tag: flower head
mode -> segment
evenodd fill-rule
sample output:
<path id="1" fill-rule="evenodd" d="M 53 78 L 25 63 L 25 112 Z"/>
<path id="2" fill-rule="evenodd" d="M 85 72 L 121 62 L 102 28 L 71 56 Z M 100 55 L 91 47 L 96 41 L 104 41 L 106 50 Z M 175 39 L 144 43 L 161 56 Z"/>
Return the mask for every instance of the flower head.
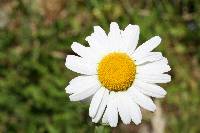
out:
<path id="1" fill-rule="evenodd" d="M 66 88 L 67 93 L 71 94 L 69 97 L 71 101 L 79 101 L 92 98 L 89 109 L 89 115 L 92 119 L 93 122 L 98 123 L 102 117 L 102 123 L 107 123 L 112 127 L 116 127 L 118 122 L 118 114 L 124 124 L 128 124 L 132 121 L 136 124 L 141 123 L 142 116 L 141 111 L 139 106 L 150 111 L 155 111 L 156 107 L 151 98 L 151 97 L 162 98 L 166 95 L 166 91 L 161 87 L 156 84 L 161 83 L 166 83 L 171 81 L 171 76 L 165 73 L 171 69 L 166 58 L 159 52 L 152 52 L 160 43 L 162 39 L 158 36 L 153 37 L 138 47 L 136 48 L 139 38 L 139 26 L 129 24 L 124 30 L 120 30 L 118 24 L 113 21 L 110 25 L 110 31 L 107 35 L 101 27 L 97 26 L 94 27 L 94 31 L 90 36 L 86 37 L 86 41 L 90 44 L 88 48 L 76 42 L 72 43 L 71 49 L 80 56 L 68 55 L 65 62 L 66 67 L 73 71 L 81 74 L 81 75 L 71 80 L 69 84 Z"/>

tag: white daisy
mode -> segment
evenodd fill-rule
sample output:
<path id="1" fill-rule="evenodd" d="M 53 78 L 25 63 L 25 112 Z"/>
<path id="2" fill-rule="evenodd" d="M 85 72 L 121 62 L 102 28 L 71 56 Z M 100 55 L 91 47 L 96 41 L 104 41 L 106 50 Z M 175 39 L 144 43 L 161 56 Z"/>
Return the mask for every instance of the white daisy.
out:
<path id="1" fill-rule="evenodd" d="M 80 56 L 69 55 L 67 56 L 65 65 L 69 69 L 82 75 L 72 79 L 66 89 L 67 93 L 71 94 L 69 97 L 71 101 L 79 101 L 91 98 L 91 101 L 89 109 L 89 115 L 92 119 L 93 122 L 98 123 L 102 117 L 102 123 L 107 123 L 112 127 L 116 127 L 118 122 L 118 114 L 124 124 L 128 124 L 132 121 L 136 124 L 141 123 L 142 116 L 140 107 L 153 112 L 157 108 L 150 97 L 162 98 L 166 95 L 166 91 L 161 87 L 156 84 L 159 83 L 166 83 L 171 81 L 170 75 L 164 73 L 170 71 L 170 67 L 166 58 L 162 56 L 161 52 L 152 52 L 160 43 L 162 39 L 158 36 L 153 37 L 137 48 L 136 48 L 139 38 L 139 34 L 140 30 L 138 25 L 128 25 L 124 30 L 120 30 L 118 24 L 113 21 L 110 25 L 110 31 L 107 35 L 103 29 L 98 26 L 94 26 L 94 31 L 90 36 L 86 37 L 86 41 L 88 42 L 90 47 L 86 47 L 76 42 L 72 43 L 71 49 Z"/>

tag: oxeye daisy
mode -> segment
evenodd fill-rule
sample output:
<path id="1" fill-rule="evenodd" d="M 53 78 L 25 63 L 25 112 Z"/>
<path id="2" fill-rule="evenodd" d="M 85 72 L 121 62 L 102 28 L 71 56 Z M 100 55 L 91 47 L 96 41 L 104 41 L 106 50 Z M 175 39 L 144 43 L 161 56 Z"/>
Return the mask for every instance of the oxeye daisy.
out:
<path id="1" fill-rule="evenodd" d="M 102 119 L 102 123 L 108 124 L 112 127 L 116 127 L 120 118 L 124 124 L 129 124 L 131 121 L 137 124 L 141 123 L 142 116 L 140 108 L 141 107 L 152 112 L 156 110 L 156 106 L 150 97 L 162 98 L 166 95 L 166 91 L 157 84 L 160 83 L 166 83 L 171 81 L 171 76 L 165 73 L 171 70 L 166 58 L 162 56 L 161 52 L 152 52 L 160 43 L 162 39 L 158 36 L 153 37 L 136 48 L 138 43 L 140 30 L 138 26 L 129 24 L 124 30 L 120 30 L 118 24 L 113 21 L 110 25 L 110 30 L 108 36 L 102 28 L 98 26 L 94 26 L 94 32 L 89 36 L 85 38 L 90 47 L 86 47 L 76 42 L 73 43 L 71 47 L 74 52 L 80 56 L 70 55 L 67 56 L 65 65 L 69 69 L 82 75 L 71 80 L 65 90 L 71 95 L 69 97 L 71 101 L 81 101 L 87 99 L 91 99 L 89 110 L 89 115 L 92 119 L 92 122 L 97 123 Z"/>

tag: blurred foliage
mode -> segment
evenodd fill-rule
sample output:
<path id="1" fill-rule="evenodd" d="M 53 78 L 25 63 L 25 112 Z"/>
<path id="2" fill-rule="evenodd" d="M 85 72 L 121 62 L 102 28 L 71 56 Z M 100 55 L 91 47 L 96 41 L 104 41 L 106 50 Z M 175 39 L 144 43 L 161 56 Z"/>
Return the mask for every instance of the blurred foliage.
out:
<path id="1" fill-rule="evenodd" d="M 73 41 L 76 41 L 86 45 L 85 37 L 91 33 L 94 25 L 99 25 L 108 31 L 108 28 L 111 21 L 117 21 L 123 29 L 128 23 L 137 24 L 141 27 L 140 44 L 154 35 L 160 35 L 163 40 L 159 48 L 169 60 L 172 70 L 170 73 L 172 76 L 172 82 L 164 86 L 167 90 L 168 94 L 166 98 L 161 100 L 166 120 L 166 132 L 189 133 L 196 133 L 200 132 L 200 116 L 199 112 L 200 106 L 200 43 L 200 1 L 196 0 L 148 0 L 121 0 L 117 1 L 111 0 L 47 0 L 1 0 L 0 7 L 0 133 L 36 133 L 58 133 L 62 132 L 71 133 L 82 133 L 95 132 L 111 132 L 108 130 L 113 130 L 113 132 L 129 132 L 122 128 L 119 130 L 99 127 L 95 127 L 88 116 L 88 104 L 82 104 L 79 102 L 69 102 L 68 96 L 64 89 L 68 83 L 76 74 L 66 69 L 64 65 L 66 54 L 73 54 L 70 47 Z M 149 113 L 147 113 L 141 125 L 150 123 Z M 134 130 L 136 132 L 138 127 L 133 125 Z"/>

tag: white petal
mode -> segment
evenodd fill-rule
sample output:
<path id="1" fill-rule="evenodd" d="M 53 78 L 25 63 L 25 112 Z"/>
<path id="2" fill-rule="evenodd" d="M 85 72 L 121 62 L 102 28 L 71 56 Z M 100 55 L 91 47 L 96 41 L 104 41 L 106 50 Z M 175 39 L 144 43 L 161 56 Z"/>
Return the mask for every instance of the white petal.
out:
<path id="1" fill-rule="evenodd" d="M 157 61 L 163 59 L 162 53 L 160 52 L 150 52 L 143 57 L 141 57 L 134 60 L 136 60 L 135 64 L 138 65 L 140 65 L 144 63 Z"/>
<path id="2" fill-rule="evenodd" d="M 136 79 L 140 80 L 147 83 L 167 83 L 171 81 L 171 76 L 167 74 L 136 74 Z"/>
<path id="3" fill-rule="evenodd" d="M 65 66 L 69 69 L 75 72 L 88 75 L 93 75 L 97 73 L 96 66 L 97 65 L 89 63 L 84 60 L 83 59 L 83 58 L 72 55 L 68 55 L 66 59 Z"/>
<path id="4" fill-rule="evenodd" d="M 131 108 L 127 106 L 127 102 L 125 96 L 124 97 L 125 93 L 122 93 L 118 92 L 117 96 L 118 94 L 117 103 L 119 105 L 117 105 L 119 113 L 120 116 L 123 123 L 126 124 L 130 124 L 131 120 L 131 118 L 129 114 L 129 108 Z"/>
<path id="5" fill-rule="evenodd" d="M 80 75 L 82 76 L 78 76 L 73 79 L 68 83 L 71 84 L 76 84 L 80 86 L 82 86 L 92 82 L 95 80 L 99 80 L 98 79 L 97 75 L 89 75 L 91 76 L 85 75 Z"/>
<path id="6" fill-rule="evenodd" d="M 93 63 L 97 63 L 100 59 L 100 56 L 98 54 L 94 53 L 90 47 L 86 47 L 80 44 L 81 43 L 73 42 L 73 44 L 71 46 L 72 50 L 80 56 L 89 61 Z"/>
<path id="7" fill-rule="evenodd" d="M 109 125 L 107 114 L 108 114 L 107 106 L 104 113 L 104 114 L 102 118 L 102 123 L 108 125 Z M 108 97 L 108 99 L 109 99 L 109 98 Z"/>
<path id="8" fill-rule="evenodd" d="M 126 96 L 128 97 L 125 97 L 127 102 L 127 106 L 130 108 L 127 109 L 131 118 L 133 122 L 137 125 L 140 123 L 141 123 L 142 117 L 142 113 L 141 115 L 140 107 L 129 97 L 131 96 Z"/>
<path id="9" fill-rule="evenodd" d="M 70 100 L 73 101 L 78 101 L 83 100 L 89 97 L 95 93 L 99 88 L 100 90 L 101 84 L 98 82 L 100 81 L 95 80 L 97 81 L 94 81 L 87 85 L 83 85 L 84 88 L 83 91 L 76 93 L 73 94 L 69 96 Z"/>
<path id="10" fill-rule="evenodd" d="M 138 25 L 133 25 L 129 24 L 125 29 L 124 31 L 121 31 L 122 38 L 126 45 L 125 44 L 126 48 L 126 49 L 129 54 L 133 53 L 138 43 L 139 37 L 140 29 Z"/>
<path id="11" fill-rule="evenodd" d="M 98 110 L 100 104 L 102 100 L 105 90 L 102 86 L 94 95 L 90 104 L 89 111 L 89 116 L 93 118 L 94 118 L 94 117 L 96 114 Z"/>
<path id="12" fill-rule="evenodd" d="M 100 38 L 105 39 L 107 38 L 107 36 L 104 30 L 99 26 L 94 26 L 94 32 L 98 34 L 100 37 Z"/>
<path id="13" fill-rule="evenodd" d="M 82 88 L 78 88 L 71 86 L 73 85 L 68 85 L 65 89 L 66 93 L 71 94 L 78 92 L 79 89 L 84 89 Z"/>
<path id="14" fill-rule="evenodd" d="M 94 26 L 94 34 L 93 32 L 90 36 L 86 37 L 86 39 L 84 40 L 88 41 L 89 44 L 94 53 L 101 54 L 99 55 L 104 56 L 110 51 L 109 48 L 109 42 L 108 37 L 103 29 L 99 26 Z"/>
<path id="15" fill-rule="evenodd" d="M 138 90 L 139 90 L 143 93 L 149 96 L 155 97 L 158 98 L 163 98 L 167 93 L 163 88 L 159 86 L 154 84 L 146 83 L 136 79 L 134 82 L 134 84 Z"/>
<path id="16" fill-rule="evenodd" d="M 90 47 L 94 53 L 99 54 L 97 55 L 104 56 L 105 55 L 107 51 L 105 47 L 103 45 L 99 44 L 98 37 L 99 36 L 95 33 L 93 33 L 89 36 L 87 36 L 85 40 L 89 43 Z"/>
<path id="17" fill-rule="evenodd" d="M 82 91 L 86 88 L 82 86 L 84 85 L 88 85 L 93 82 L 96 82 L 97 78 L 98 79 L 97 75 L 87 76 L 88 75 L 84 75 L 76 77 L 70 81 L 68 86 L 64 89 L 67 91 L 65 92 L 70 94 L 73 93 L 77 93 Z"/>
<path id="18" fill-rule="evenodd" d="M 150 98 L 147 96 L 146 96 L 136 89 L 136 87 L 132 86 L 132 87 L 128 89 L 128 92 L 131 96 L 134 101 L 138 104 L 145 109 L 150 110 L 148 111 L 153 111 L 153 113 L 156 109 L 156 106 L 151 99 L 152 98 Z"/>
<path id="19" fill-rule="evenodd" d="M 75 42 L 73 42 L 73 44 L 71 46 L 72 50 L 80 56 L 83 57 L 87 57 L 89 53 L 91 55 L 90 51 L 91 52 L 89 49 L 91 48 L 87 47 L 84 46 L 79 43 Z"/>
<path id="20" fill-rule="evenodd" d="M 106 106 L 108 102 L 109 94 L 109 93 L 108 89 L 103 88 L 105 89 L 105 90 L 102 100 L 99 106 L 98 111 L 96 115 L 92 120 L 92 122 L 98 123 L 102 116 Z"/>
<path id="21" fill-rule="evenodd" d="M 117 23 L 116 22 L 112 22 L 110 25 L 110 31 L 108 35 L 109 43 L 110 43 L 109 45 L 111 50 L 114 51 L 120 51 L 123 45 L 122 38 L 121 36 L 119 27 Z"/>
<path id="22" fill-rule="evenodd" d="M 110 126 L 112 127 L 116 127 L 118 122 L 118 116 L 117 103 L 116 96 L 115 92 L 111 92 L 110 96 L 109 97 L 109 101 L 107 107 L 106 111 L 107 109 L 107 118 Z"/>
<path id="23" fill-rule="evenodd" d="M 147 41 L 137 48 L 133 54 L 134 55 L 132 56 L 137 58 L 138 56 L 142 56 L 147 53 L 151 51 L 159 45 L 161 41 L 161 38 L 158 36 L 154 36 L 156 37 L 153 37 Z"/>
<path id="24" fill-rule="evenodd" d="M 140 73 L 145 74 L 161 74 L 167 72 L 171 70 L 170 66 L 167 64 L 168 62 L 166 58 L 164 58 L 161 60 L 150 63 L 144 64 L 145 65 L 140 65 L 136 67 L 136 72 L 140 74 Z"/>
<path id="25" fill-rule="evenodd" d="M 94 32 L 96 36 L 97 42 L 98 40 L 99 45 L 101 45 L 106 48 L 107 48 L 107 46 L 109 42 L 108 41 L 108 37 L 103 29 L 99 26 L 94 26 Z"/>

